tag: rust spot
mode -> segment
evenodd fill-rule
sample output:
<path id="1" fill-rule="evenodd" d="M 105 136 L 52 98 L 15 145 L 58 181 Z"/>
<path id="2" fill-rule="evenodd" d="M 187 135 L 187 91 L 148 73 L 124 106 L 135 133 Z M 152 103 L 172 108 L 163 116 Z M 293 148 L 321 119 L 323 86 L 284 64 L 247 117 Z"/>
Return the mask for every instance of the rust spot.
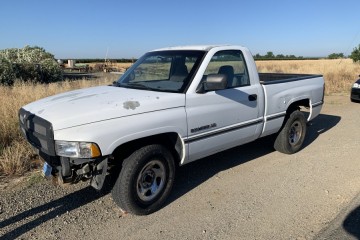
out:
<path id="1" fill-rule="evenodd" d="M 126 109 L 130 109 L 134 110 L 141 105 L 140 104 L 138 101 L 127 101 L 123 103 L 123 107 Z"/>

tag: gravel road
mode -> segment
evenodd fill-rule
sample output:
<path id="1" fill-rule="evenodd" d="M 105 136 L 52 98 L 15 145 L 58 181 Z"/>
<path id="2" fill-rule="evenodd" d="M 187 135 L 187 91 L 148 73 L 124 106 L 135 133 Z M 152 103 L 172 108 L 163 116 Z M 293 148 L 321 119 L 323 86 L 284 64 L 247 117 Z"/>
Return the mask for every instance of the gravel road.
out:
<path id="1" fill-rule="evenodd" d="M 320 116 L 309 126 L 304 149 L 293 155 L 284 155 L 273 150 L 270 138 L 261 139 L 255 142 L 226 151 L 185 166 L 179 169 L 173 191 L 165 207 L 152 215 L 140 217 L 122 213 L 112 201 L 111 195 L 98 193 L 85 183 L 63 187 L 55 186 L 50 182 L 44 181 L 30 185 L 25 182 L 14 187 L 9 185 L 1 190 L 0 209 L 0 239 L 137 239 L 325 239 L 341 232 L 338 239 L 360 239 L 360 233 L 356 229 L 359 223 L 360 188 L 359 138 L 360 104 L 350 103 L 348 96 L 330 96 L 325 99 L 326 103 Z"/>

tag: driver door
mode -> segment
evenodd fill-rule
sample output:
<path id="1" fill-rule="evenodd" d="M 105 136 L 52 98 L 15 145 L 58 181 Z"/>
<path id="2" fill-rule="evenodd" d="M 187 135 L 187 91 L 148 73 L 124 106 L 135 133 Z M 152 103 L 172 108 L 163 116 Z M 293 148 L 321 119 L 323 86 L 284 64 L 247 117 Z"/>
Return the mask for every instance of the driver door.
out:
<path id="1" fill-rule="evenodd" d="M 261 127 L 262 119 L 259 115 L 257 98 L 259 87 L 251 85 L 244 58 L 240 50 L 224 50 L 216 53 L 212 58 L 203 76 L 204 81 L 209 74 L 221 74 L 226 75 L 227 81 L 227 85 L 226 89 L 201 93 L 188 94 L 186 101 L 186 109 L 188 121 L 188 137 L 186 141 L 188 145 L 189 157 L 189 162 L 215 153 L 256 139 L 255 133 L 258 127 Z"/>

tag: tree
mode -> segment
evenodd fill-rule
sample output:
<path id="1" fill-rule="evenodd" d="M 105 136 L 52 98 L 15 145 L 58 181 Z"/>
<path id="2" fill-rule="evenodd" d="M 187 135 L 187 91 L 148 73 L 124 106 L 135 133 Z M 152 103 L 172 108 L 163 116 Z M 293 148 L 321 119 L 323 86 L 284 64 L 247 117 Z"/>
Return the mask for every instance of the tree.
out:
<path id="1" fill-rule="evenodd" d="M 274 56 L 273 52 L 270 51 L 268 52 L 267 53 L 264 57 L 269 59 L 274 58 L 275 58 L 275 54 Z"/>
<path id="2" fill-rule="evenodd" d="M 258 53 L 253 57 L 256 59 L 260 59 L 262 56 Z"/>
<path id="3" fill-rule="evenodd" d="M 331 53 L 333 54 L 328 55 L 328 59 L 333 59 L 344 58 L 344 54 L 342 53 Z"/>
<path id="4" fill-rule="evenodd" d="M 360 43 L 359 46 L 354 48 L 354 49 L 349 57 L 354 61 L 352 62 L 356 62 L 360 61 Z"/>

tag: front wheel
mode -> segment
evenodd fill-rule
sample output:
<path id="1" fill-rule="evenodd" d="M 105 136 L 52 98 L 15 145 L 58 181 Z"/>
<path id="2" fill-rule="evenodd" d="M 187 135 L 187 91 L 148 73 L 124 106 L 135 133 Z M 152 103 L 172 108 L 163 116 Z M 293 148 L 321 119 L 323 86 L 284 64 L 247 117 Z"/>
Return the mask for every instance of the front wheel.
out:
<path id="1" fill-rule="evenodd" d="M 292 154 L 300 150 L 303 144 L 305 137 L 307 128 L 306 125 L 306 120 L 302 112 L 298 110 L 292 112 L 288 118 L 285 124 L 280 131 L 277 136 L 274 144 L 274 148 L 278 151 L 287 154 Z"/>
<path id="2" fill-rule="evenodd" d="M 170 193 L 175 177 L 175 169 L 174 158 L 167 148 L 161 145 L 147 145 L 137 150 L 126 159 L 124 160 L 122 169 L 112 191 L 112 196 L 117 205 L 124 211 L 139 215 L 147 215 L 161 208 L 166 199 Z"/>

